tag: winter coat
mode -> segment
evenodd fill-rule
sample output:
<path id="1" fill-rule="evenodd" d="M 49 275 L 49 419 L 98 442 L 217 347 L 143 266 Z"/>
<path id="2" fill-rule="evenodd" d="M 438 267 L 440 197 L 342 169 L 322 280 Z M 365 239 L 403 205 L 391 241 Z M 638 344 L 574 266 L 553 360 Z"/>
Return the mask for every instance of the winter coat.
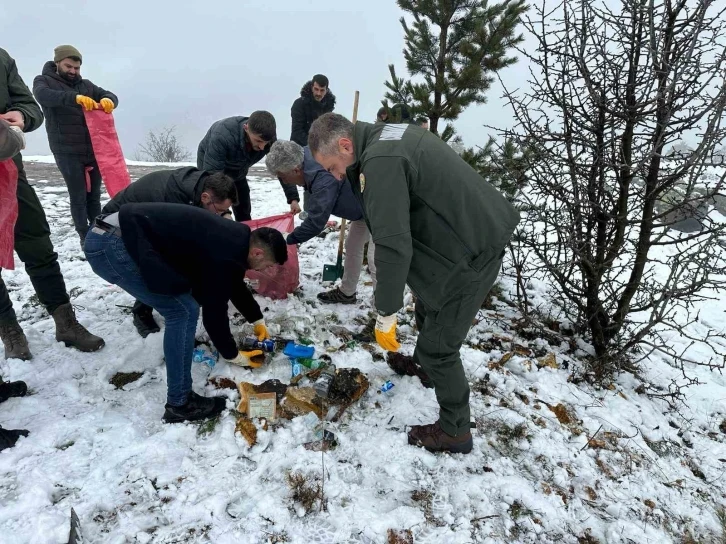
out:
<path id="1" fill-rule="evenodd" d="M 131 203 L 120 207 L 119 219 L 124 245 L 131 257 L 138 266 L 147 285 L 152 292 L 167 295 L 176 295 L 191 292 L 202 308 L 204 326 L 212 341 L 223 357 L 231 359 L 237 356 L 237 345 L 230 331 L 228 313 L 228 302 L 230 298 L 247 320 L 253 322 L 262 318 L 261 310 L 242 280 L 246 272 L 251 229 L 244 224 L 222 218 L 205 210 L 187 205 L 160 203 Z"/>
<path id="2" fill-rule="evenodd" d="M 117 212 L 122 205 L 134 202 L 160 202 L 184 204 L 200 207 L 205 177 L 211 174 L 190 166 L 178 169 L 153 172 L 142 177 L 115 195 L 104 207 L 102 213 L 107 214 Z"/>
<path id="3" fill-rule="evenodd" d="M 384 314 L 391 314 L 402 308 L 404 285 L 408 284 L 417 297 L 430 308 L 437 311 L 464 287 L 478 280 L 483 269 L 495 259 L 500 258 L 519 220 L 519 213 L 494 187 L 487 182 L 435 134 L 413 124 L 373 124 L 357 122 L 353 137 L 356 160 L 346 171 L 354 192 L 363 205 L 364 213 L 376 247 L 375 262 L 377 270 L 376 308 Z"/>
<path id="4" fill-rule="evenodd" d="M 301 225 L 294 229 L 287 238 L 287 244 L 301 244 L 320 234 L 324 228 L 331 214 L 352 221 L 363 219 L 363 211 L 360 203 L 353 193 L 350 183 L 346 178 L 342 183 L 315 161 L 308 147 L 304 147 L 304 153 L 303 172 L 305 185 L 304 189 L 308 195 L 306 203 L 308 215 Z"/>
<path id="5" fill-rule="evenodd" d="M 37 129 L 43 123 L 43 114 L 30 91 L 18 73 L 15 62 L 4 49 L 0 49 L 0 113 L 6 113 L 10 111 L 18 111 L 23 114 L 25 125 L 23 131 L 27 134 Z M 23 172 L 21 153 L 16 153 L 13 158 L 19 172 Z"/>
<path id="6" fill-rule="evenodd" d="M 267 155 L 270 149 L 272 142 L 262 151 L 254 151 L 243 128 L 249 117 L 237 116 L 220 120 L 214 123 L 198 146 L 197 166 L 200 170 L 215 171 L 223 171 L 237 182 L 247 183 L 247 176 L 249 169 Z M 288 203 L 300 199 L 297 189 L 293 186 L 282 184 Z"/>
<path id="7" fill-rule="evenodd" d="M 93 156 L 93 150 L 82 107 L 76 103 L 76 95 L 85 95 L 97 102 L 104 98 L 108 98 L 114 103 L 114 107 L 118 107 L 118 99 L 115 94 L 97 86 L 87 79 L 78 78 L 73 83 L 64 79 L 58 74 L 55 62 L 49 60 L 44 66 L 41 74 L 34 79 L 33 88 L 33 93 L 43 109 L 46 119 L 46 127 L 51 151 L 55 154 L 72 154 Z"/>
<path id="8" fill-rule="evenodd" d="M 336 97 L 329 89 L 323 99 L 319 102 L 314 99 L 312 92 L 312 87 L 313 83 L 311 79 L 302 88 L 300 92 L 300 97 L 295 100 L 291 108 L 292 130 L 290 139 L 302 146 L 307 146 L 308 140 L 308 133 L 313 122 L 322 114 L 334 111 L 336 101 Z"/>

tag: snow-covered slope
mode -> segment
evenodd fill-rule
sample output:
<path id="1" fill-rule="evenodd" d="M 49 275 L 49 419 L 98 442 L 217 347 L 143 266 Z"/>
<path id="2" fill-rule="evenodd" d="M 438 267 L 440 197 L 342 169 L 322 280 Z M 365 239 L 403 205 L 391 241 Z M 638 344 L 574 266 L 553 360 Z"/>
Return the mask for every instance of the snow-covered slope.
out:
<path id="1" fill-rule="evenodd" d="M 259 444 L 251 448 L 234 431 L 235 417 L 227 411 L 215 427 L 161 424 L 166 389 L 161 333 L 141 340 L 127 315 L 133 298 L 94 275 L 79 250 L 62 185 L 43 184 L 36 187 L 53 227 L 53 238 L 80 320 L 108 343 L 99 353 L 82 354 L 54 341 L 52 321 L 40 306 L 23 268 L 3 274 L 36 358 L 29 362 L 0 360 L 0 375 L 7 380 L 25 379 L 31 394 L 0 404 L 0 424 L 6 428 L 29 428 L 31 435 L 0 455 L 0 541 L 10 543 L 66 543 L 71 506 L 77 511 L 88 542 L 343 543 L 388 543 L 388 530 L 410 530 L 416 543 L 525 542 L 678 542 L 688 533 L 695 542 L 705 542 L 722 531 L 717 515 L 723 496 L 726 379 L 721 374 L 691 369 L 706 385 L 690 389 L 689 408 L 679 414 L 635 391 L 640 384 L 630 375 L 623 375 L 611 390 L 595 390 L 571 379 L 580 345 L 551 331 L 536 335 L 515 331 L 516 312 L 502 301 L 481 313 L 461 353 L 472 387 L 472 414 L 477 424 L 474 452 L 467 456 L 433 455 L 406 444 L 405 426 L 437 419 L 434 391 L 422 388 L 417 378 L 398 378 L 380 358 L 381 350 L 357 345 L 346 347 L 329 329 L 334 324 L 358 331 L 370 308 L 371 289 L 365 272 L 361 280 L 359 305 L 331 307 L 317 304 L 322 266 L 335 260 L 337 233 L 301 246 L 301 294 L 284 301 L 260 300 L 268 322 L 279 324 L 284 335 L 310 338 L 329 353 L 337 367 L 358 367 L 370 377 L 371 389 L 338 423 L 327 425 L 338 437 L 338 448 L 324 454 L 307 451 L 300 445 L 312 437 L 300 418 L 282 423 L 276 429 L 259 433 Z M 250 177 L 254 218 L 280 213 L 288 209 L 278 183 Z M 308 513 L 293 503 L 287 474 L 302 472 L 313 485 L 324 479 L 325 512 L 317 505 Z M 258 383 L 285 373 L 285 363 L 251 371 L 218 363 L 212 374 Z M 644 368 L 646 378 L 665 385 L 679 373 L 658 360 Z M 723 327 L 723 304 L 717 301 L 702 306 L 705 326 Z M 205 387 L 203 367 L 195 367 L 195 388 L 208 394 L 228 394 L 228 408 L 236 407 L 237 393 Z M 411 353 L 415 342 L 410 307 L 402 319 L 403 353 Z M 143 378 L 118 390 L 108 381 L 118 371 L 143 371 Z M 530 296 L 546 301 L 545 287 L 536 284 Z M 389 378 L 396 385 L 389 394 L 375 392 Z M 501 280 L 505 296 L 513 285 L 506 276 Z M 555 365 L 536 363 L 554 353 Z M 235 330 L 242 332 L 248 327 L 236 320 Z"/>

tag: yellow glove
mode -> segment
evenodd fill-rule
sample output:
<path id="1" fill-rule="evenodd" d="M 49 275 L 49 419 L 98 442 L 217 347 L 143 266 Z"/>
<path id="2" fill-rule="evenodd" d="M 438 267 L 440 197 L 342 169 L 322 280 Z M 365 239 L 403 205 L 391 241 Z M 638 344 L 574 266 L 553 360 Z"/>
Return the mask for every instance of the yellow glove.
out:
<path id="1" fill-rule="evenodd" d="M 254 333 L 259 341 L 265 340 L 271 338 L 266 327 L 264 319 L 261 319 L 253 323 L 254 327 Z"/>
<path id="2" fill-rule="evenodd" d="M 103 109 L 105 113 L 109 114 L 113 111 L 115 107 L 113 102 L 111 99 L 107 98 L 102 98 L 100 101 L 100 105 Z"/>
<path id="3" fill-rule="evenodd" d="M 76 97 L 76 103 L 80 105 L 87 111 L 91 111 L 97 108 L 98 104 L 91 98 L 87 96 L 78 94 Z"/>
<path id="4" fill-rule="evenodd" d="M 244 367 L 257 368 L 263 365 L 263 360 L 253 361 L 252 358 L 262 356 L 265 354 L 262 350 L 253 350 L 251 351 L 239 351 L 237 356 L 233 359 L 226 361 L 229 363 Z"/>
<path id="5" fill-rule="evenodd" d="M 376 318 L 375 335 L 376 340 L 380 347 L 388 351 L 396 352 L 401 347 L 396 338 L 397 318 L 395 313 L 389 316 L 379 316 Z"/>

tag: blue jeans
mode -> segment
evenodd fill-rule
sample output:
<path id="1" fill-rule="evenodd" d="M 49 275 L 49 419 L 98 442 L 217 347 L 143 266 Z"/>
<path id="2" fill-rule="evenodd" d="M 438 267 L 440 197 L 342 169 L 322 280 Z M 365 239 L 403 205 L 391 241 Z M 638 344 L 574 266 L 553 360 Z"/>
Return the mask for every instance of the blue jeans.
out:
<path id="1" fill-rule="evenodd" d="M 84 249 L 89 264 L 96 274 L 107 281 L 120 287 L 140 301 L 156 309 L 165 318 L 164 345 L 164 353 L 167 371 L 167 403 L 175 407 L 185 404 L 192 385 L 191 369 L 196 329 L 199 315 L 199 305 L 190 293 L 172 296 L 153 293 L 148 288 L 137 265 L 129 255 L 121 238 L 109 233 L 100 234 L 92 227 L 88 232 L 85 242 Z"/>

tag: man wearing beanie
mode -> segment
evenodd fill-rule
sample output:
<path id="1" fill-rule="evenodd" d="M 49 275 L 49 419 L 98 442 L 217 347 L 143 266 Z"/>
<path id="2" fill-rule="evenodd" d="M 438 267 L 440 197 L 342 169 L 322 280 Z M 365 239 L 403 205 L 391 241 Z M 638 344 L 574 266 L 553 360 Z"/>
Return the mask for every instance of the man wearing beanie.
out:
<path id="1" fill-rule="evenodd" d="M 57 166 L 63 176 L 69 192 L 71 215 L 82 246 L 91 223 L 101 212 L 100 198 L 101 180 L 85 119 L 83 109 L 90 110 L 102 108 L 106 113 L 110 113 L 119 105 L 116 95 L 97 86 L 79 74 L 83 55 L 72 45 L 62 45 L 55 48 L 53 61 L 46 62 L 40 75 L 34 79 L 33 92 L 45 115 L 50 147 L 55 157 Z M 87 183 L 87 175 L 90 182 L 90 189 Z"/>
<path id="2" fill-rule="evenodd" d="M 17 184 L 15 191 L 18 215 L 13 228 L 14 236 L 14 250 L 25 265 L 25 270 L 31 281 L 38 299 L 55 321 L 56 340 L 85 352 L 91 352 L 101 349 L 104 345 L 103 339 L 92 334 L 79 323 L 74 312 L 50 237 L 50 229 L 42 206 L 34 190 L 27 181 L 21 156 L 17 147 L 9 152 L 17 169 Z M 43 114 L 18 72 L 15 62 L 4 49 L 0 50 L 0 123 L 7 122 L 14 131 L 18 129 L 24 133 L 28 133 L 40 127 L 43 121 Z M 0 338 L 4 346 L 5 359 L 15 358 L 28 361 L 32 356 L 27 339 L 14 311 L 7 287 L 0 276 Z M 22 147 L 24 139 L 16 133 L 10 136 Z M 0 449 L 7 443 L 0 431 Z M 7 195 L 0 195 L 4 206 L 8 201 Z M 0 402 L 2 399 L 2 387 L 0 387 Z M 0 149 L 6 147 L 0 143 Z"/>

